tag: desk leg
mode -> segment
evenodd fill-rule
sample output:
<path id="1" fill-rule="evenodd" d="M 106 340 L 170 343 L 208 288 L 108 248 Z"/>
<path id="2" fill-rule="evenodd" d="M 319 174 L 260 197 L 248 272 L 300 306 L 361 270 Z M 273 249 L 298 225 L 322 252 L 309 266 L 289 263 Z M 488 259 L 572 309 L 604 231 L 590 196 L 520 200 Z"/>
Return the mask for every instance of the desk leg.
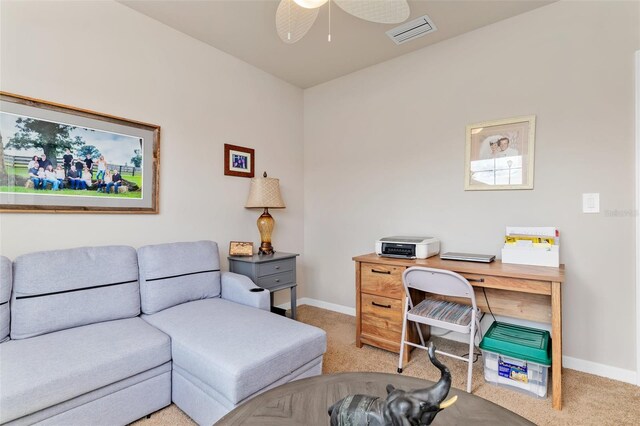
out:
<path id="1" fill-rule="evenodd" d="M 553 398 L 552 405 L 555 410 L 562 410 L 562 309 L 561 286 L 561 282 L 552 282 L 551 309 L 552 307 L 552 380 L 553 378 L 552 388 Z"/>
<path id="2" fill-rule="evenodd" d="M 270 310 L 271 312 L 274 305 L 274 292 L 272 291 L 270 291 Z"/>
<path id="3" fill-rule="evenodd" d="M 295 320 L 296 318 L 296 305 L 297 301 L 296 292 L 296 287 L 298 287 L 294 285 L 290 290 L 291 296 L 291 319 Z"/>

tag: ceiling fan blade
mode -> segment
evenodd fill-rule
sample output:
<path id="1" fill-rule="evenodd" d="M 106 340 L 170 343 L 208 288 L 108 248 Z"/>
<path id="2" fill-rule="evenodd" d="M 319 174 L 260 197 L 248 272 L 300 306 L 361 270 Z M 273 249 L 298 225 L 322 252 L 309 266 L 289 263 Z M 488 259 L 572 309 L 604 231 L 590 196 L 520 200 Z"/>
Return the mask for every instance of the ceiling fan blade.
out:
<path id="1" fill-rule="evenodd" d="M 319 9 L 309 9 L 301 7 L 293 0 L 281 0 L 276 13 L 276 27 L 279 37 L 286 43 L 292 44 L 300 40 L 310 29 L 318 16 Z"/>
<path id="2" fill-rule="evenodd" d="M 334 0 L 334 3 L 346 12 L 363 20 L 379 23 L 388 24 L 395 24 L 403 22 L 410 16 L 410 9 L 406 0 Z"/>

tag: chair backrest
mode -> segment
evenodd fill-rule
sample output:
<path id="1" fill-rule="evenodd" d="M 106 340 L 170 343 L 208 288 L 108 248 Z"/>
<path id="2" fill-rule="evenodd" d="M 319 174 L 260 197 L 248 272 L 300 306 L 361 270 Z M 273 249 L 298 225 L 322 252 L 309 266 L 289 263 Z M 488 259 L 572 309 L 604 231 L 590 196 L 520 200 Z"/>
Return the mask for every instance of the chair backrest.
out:
<path id="1" fill-rule="evenodd" d="M 471 303 L 474 309 L 477 308 L 474 290 L 470 283 L 462 276 L 454 272 L 439 269 L 423 267 L 409 267 L 403 273 L 402 280 L 408 298 L 411 300 L 410 293 L 410 289 L 412 288 L 426 292 L 446 296 L 465 298 L 471 299 Z"/>

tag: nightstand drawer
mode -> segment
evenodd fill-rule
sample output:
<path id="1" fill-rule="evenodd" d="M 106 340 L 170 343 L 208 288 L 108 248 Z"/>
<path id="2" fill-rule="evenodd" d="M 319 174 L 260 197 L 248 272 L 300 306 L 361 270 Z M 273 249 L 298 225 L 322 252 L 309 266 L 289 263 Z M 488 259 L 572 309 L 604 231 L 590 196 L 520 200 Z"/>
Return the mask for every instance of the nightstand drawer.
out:
<path id="1" fill-rule="evenodd" d="M 287 259 L 265 263 L 259 264 L 257 270 L 257 274 L 258 278 L 274 274 L 278 274 L 295 270 L 295 258 Z"/>
<path id="2" fill-rule="evenodd" d="M 290 284 L 295 283 L 295 271 L 286 271 L 286 272 L 259 277 L 256 284 L 261 287 L 268 289 L 274 287 L 280 286 L 286 284 Z"/>

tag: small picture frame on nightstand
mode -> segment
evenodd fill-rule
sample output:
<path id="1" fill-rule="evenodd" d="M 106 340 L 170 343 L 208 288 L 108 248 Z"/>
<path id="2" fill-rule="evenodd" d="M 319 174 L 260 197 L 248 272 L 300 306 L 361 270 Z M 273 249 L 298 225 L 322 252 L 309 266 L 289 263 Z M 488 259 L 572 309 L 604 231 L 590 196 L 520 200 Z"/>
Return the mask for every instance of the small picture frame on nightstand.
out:
<path id="1" fill-rule="evenodd" d="M 230 241 L 229 254 L 231 256 L 253 256 L 253 242 L 248 242 Z"/>

